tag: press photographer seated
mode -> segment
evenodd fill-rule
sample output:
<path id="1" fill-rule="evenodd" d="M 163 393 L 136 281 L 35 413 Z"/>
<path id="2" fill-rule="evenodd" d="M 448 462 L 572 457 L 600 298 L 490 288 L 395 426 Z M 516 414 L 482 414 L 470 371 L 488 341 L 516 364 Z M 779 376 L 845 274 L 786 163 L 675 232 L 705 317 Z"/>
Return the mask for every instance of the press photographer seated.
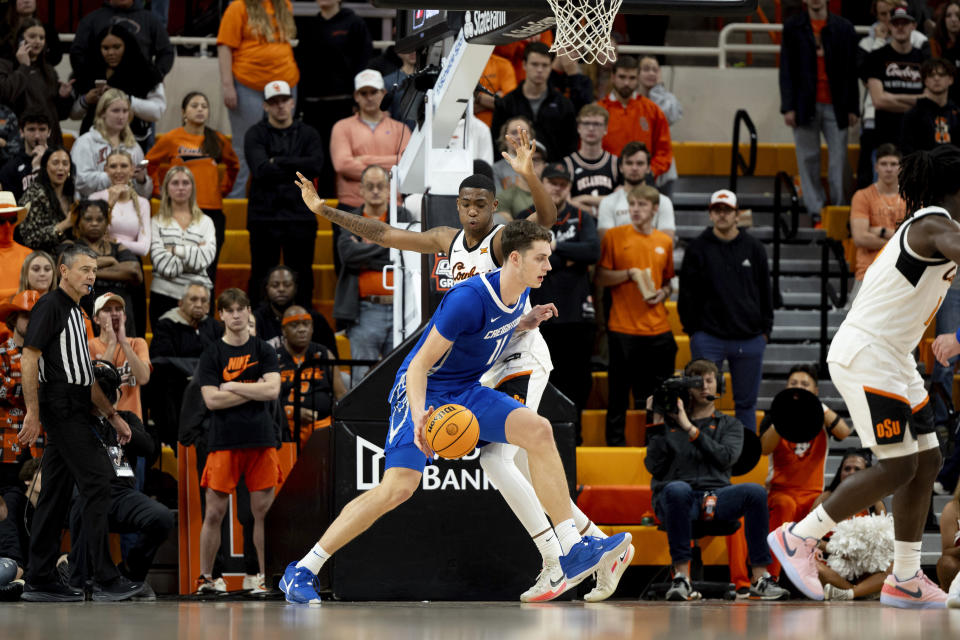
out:
<path id="1" fill-rule="evenodd" d="M 716 411 L 718 369 L 711 361 L 693 360 L 684 370 L 684 377 L 701 377 L 702 384 L 690 379 L 688 384 L 668 383 L 668 386 L 688 386 L 688 391 L 679 391 L 675 413 L 666 412 L 664 425 L 648 426 L 645 465 L 652 475 L 651 486 L 655 513 L 666 529 L 674 573 L 673 585 L 667 592 L 667 599 L 680 601 L 698 598 L 689 581 L 691 553 L 692 521 L 704 519 L 732 521 L 745 517 L 745 532 L 752 571 L 751 599 L 784 600 L 788 595 L 765 570 L 772 559 L 766 543 L 768 528 L 767 494 L 763 487 L 755 483 L 731 484 L 731 470 L 741 453 L 744 440 L 744 426 L 735 418 Z M 654 408 L 663 398 L 662 387 L 654 395 Z"/>

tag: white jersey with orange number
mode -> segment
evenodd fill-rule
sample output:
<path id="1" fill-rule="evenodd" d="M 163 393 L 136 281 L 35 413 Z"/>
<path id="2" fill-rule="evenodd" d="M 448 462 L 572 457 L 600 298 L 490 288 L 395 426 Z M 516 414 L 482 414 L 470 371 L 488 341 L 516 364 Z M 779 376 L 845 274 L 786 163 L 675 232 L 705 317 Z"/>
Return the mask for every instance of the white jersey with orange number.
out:
<path id="1" fill-rule="evenodd" d="M 920 257 L 909 245 L 908 232 L 917 219 L 934 215 L 943 216 L 950 220 L 960 229 L 960 225 L 953 221 L 945 209 L 938 207 L 925 207 L 907 219 L 893 235 L 866 271 L 863 282 L 851 308 L 831 344 L 827 361 L 847 365 L 865 345 L 862 340 L 850 339 L 856 333 L 865 334 L 898 354 L 910 354 L 917 346 L 943 300 L 956 274 L 957 264 L 939 254 L 932 258 Z M 849 332 L 845 329 L 855 329 L 859 331 Z"/>
<path id="2" fill-rule="evenodd" d="M 494 365 L 480 381 L 486 386 L 495 387 L 501 380 L 511 375 L 517 375 L 525 371 L 549 373 L 553 368 L 548 347 L 539 330 L 535 329 L 527 332 L 515 332 L 513 336 Z M 488 235 L 471 248 L 467 246 L 464 230 L 460 230 L 454 238 L 448 251 L 450 275 L 455 284 L 475 275 L 492 271 L 501 267 L 495 258 L 492 243 L 493 238 L 504 225 L 495 225 Z M 529 311 L 531 307 L 528 299 L 525 311 Z"/>

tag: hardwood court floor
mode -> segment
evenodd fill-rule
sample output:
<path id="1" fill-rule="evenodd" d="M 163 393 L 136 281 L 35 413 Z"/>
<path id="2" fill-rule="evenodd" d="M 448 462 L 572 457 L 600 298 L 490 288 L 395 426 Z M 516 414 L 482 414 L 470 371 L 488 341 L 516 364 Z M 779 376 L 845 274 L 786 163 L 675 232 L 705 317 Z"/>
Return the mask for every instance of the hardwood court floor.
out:
<path id="1" fill-rule="evenodd" d="M 23 640 L 49 640 L 61 638 L 101 640 L 170 640 L 177 638 L 216 640 L 311 638 L 372 640 L 376 639 L 455 640 L 462 638 L 563 640 L 570 638 L 676 640 L 687 638 L 702 640 L 792 640 L 909 638 L 913 639 L 960 638 L 960 610 L 904 611 L 882 607 L 877 603 L 762 603 L 710 601 L 686 604 L 649 603 L 623 600 L 600 604 L 568 603 L 525 605 L 509 603 L 335 603 L 289 606 L 282 602 L 196 602 L 37 604 L 0 604 L 0 638 Z"/>

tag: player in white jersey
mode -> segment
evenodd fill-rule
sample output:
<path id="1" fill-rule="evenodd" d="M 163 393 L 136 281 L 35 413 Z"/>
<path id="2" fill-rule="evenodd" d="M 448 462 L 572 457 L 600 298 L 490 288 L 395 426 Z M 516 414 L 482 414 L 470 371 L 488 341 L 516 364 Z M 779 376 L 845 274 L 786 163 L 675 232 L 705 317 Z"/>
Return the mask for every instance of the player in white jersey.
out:
<path id="1" fill-rule="evenodd" d="M 412 232 L 394 228 L 380 221 L 343 212 L 326 206 L 316 194 L 304 195 L 304 201 L 311 210 L 360 236 L 384 246 L 423 253 L 447 253 L 454 283 L 498 268 L 503 264 L 502 226 L 494 223 L 493 214 L 497 209 L 494 186 L 489 178 L 475 174 L 462 183 L 457 203 L 462 228 L 436 227 L 423 232 Z M 533 540 L 543 559 L 543 569 L 532 587 L 521 595 L 521 601 L 534 602 L 554 599 L 577 584 L 565 579 L 559 564 L 560 548 L 555 534 L 533 489 L 526 457 L 511 444 L 492 443 L 481 447 L 480 463 Z M 481 381 L 483 385 L 508 393 L 536 411 L 552 367 L 548 348 L 538 329 L 515 334 L 496 363 Z M 503 154 L 515 171 L 528 182 L 536 211 L 528 218 L 549 230 L 556 220 L 556 208 L 533 168 L 532 157 L 535 146 L 522 129 L 520 139 L 507 135 L 516 155 Z M 597 572 L 597 587 L 585 596 L 588 601 L 599 601 L 611 596 L 634 553 L 632 544 L 623 554 L 605 561 Z M 604 533 L 571 501 L 575 524 L 584 536 L 607 537 Z"/>
<path id="2" fill-rule="evenodd" d="M 903 222 L 868 269 L 852 307 L 833 340 L 828 357 L 831 378 L 843 397 L 861 441 L 873 451 L 879 463 L 844 482 L 829 498 L 798 523 L 786 523 L 769 535 L 768 541 L 788 576 L 809 598 L 823 600 L 823 589 L 817 577 L 815 554 L 818 541 L 837 523 L 892 493 L 895 541 L 892 574 L 885 580 L 881 593 L 881 604 L 903 608 L 944 608 L 947 596 L 920 568 L 922 536 L 933 486 L 941 461 L 931 405 L 912 355 L 956 275 L 960 251 L 960 149 L 946 144 L 930 152 L 920 151 L 905 158 L 900 178 L 901 193 L 913 214 Z"/>

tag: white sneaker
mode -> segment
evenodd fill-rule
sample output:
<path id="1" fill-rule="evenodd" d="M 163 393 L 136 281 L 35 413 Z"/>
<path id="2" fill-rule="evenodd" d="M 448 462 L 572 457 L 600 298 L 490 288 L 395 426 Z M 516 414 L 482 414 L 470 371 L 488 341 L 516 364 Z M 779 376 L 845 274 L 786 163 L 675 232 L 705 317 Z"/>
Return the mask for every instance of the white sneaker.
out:
<path id="1" fill-rule="evenodd" d="M 566 578 L 558 561 L 544 565 L 534 585 L 520 596 L 521 602 L 545 602 L 554 599 L 578 584 Z"/>
<path id="2" fill-rule="evenodd" d="M 227 593 L 227 587 L 225 581 L 222 576 L 215 579 L 213 583 L 215 591 L 223 593 Z"/>
<path id="3" fill-rule="evenodd" d="M 954 579 L 949 588 L 946 603 L 946 607 L 951 608 L 960 609 L 960 573 Z"/>
<path id="4" fill-rule="evenodd" d="M 258 574 L 254 576 L 245 576 L 243 585 L 244 589 L 248 589 L 251 594 L 258 594 L 265 593 L 269 590 L 265 586 L 265 579 L 264 574 Z"/>
<path id="5" fill-rule="evenodd" d="M 632 561 L 635 551 L 632 543 L 622 554 L 603 561 L 596 572 L 596 586 L 583 597 L 586 602 L 601 602 L 613 595 L 623 574 Z"/>
<path id="6" fill-rule="evenodd" d="M 837 601 L 846 601 L 853 600 L 853 590 L 840 588 L 830 584 L 826 584 L 824 587 L 824 600 Z"/>

